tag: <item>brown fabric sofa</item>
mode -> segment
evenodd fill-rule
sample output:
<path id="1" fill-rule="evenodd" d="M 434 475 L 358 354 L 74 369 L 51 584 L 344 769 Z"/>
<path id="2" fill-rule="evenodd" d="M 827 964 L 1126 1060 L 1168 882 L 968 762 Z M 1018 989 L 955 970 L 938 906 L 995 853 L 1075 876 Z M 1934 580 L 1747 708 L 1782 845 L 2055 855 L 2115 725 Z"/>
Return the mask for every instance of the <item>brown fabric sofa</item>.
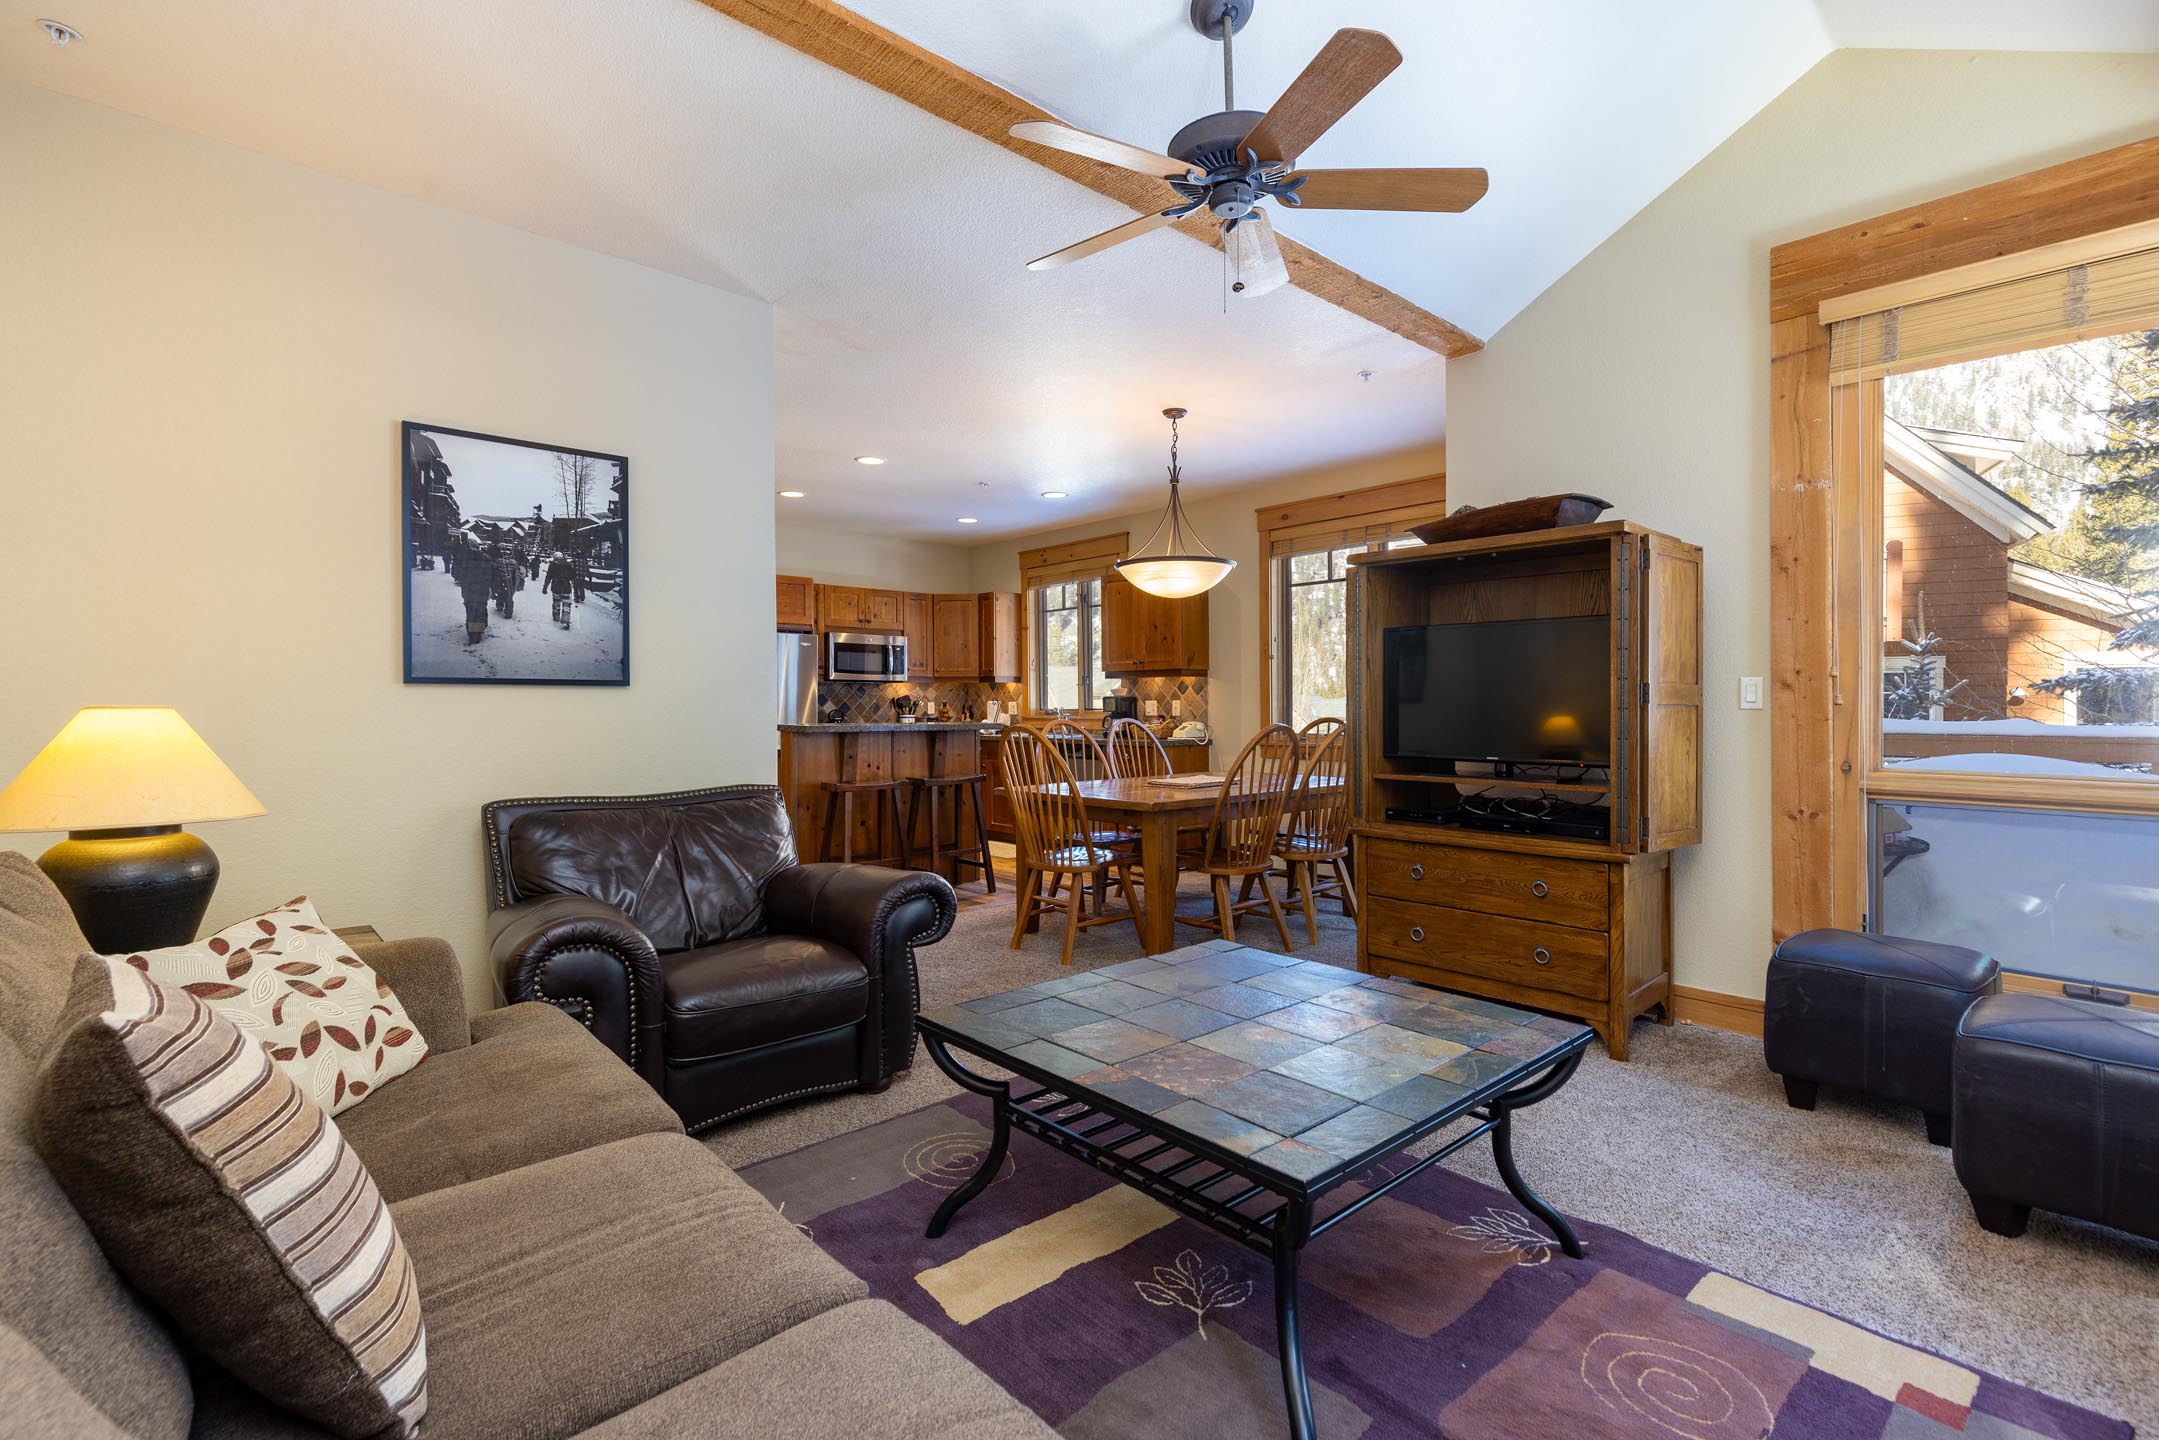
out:
<path id="1" fill-rule="evenodd" d="M 575 1015 L 668 1101 L 693 1133 L 765 1106 L 844 1089 L 881 1090 L 913 1062 L 918 991 L 914 951 L 947 935 L 957 910 L 952 887 L 938 875 L 864 865 L 800 864 L 782 793 L 771 785 L 741 785 L 637 796 L 501 800 L 483 807 L 483 825 L 492 881 L 491 957 L 504 994 L 513 1001 L 543 1000 Z"/>
<path id="2" fill-rule="evenodd" d="M 874 1437 L 1052 1437 L 1050 1429 L 936 1336 L 866 1290 L 697 1142 L 658 1095 L 571 1017 L 547 1005 L 521 1004 L 467 1019 L 456 959 L 441 941 L 408 939 L 361 951 L 398 994 L 431 1047 L 428 1061 L 338 1118 L 390 1203 L 418 1274 L 430 1356 L 426 1440 L 592 1434 L 624 1440 L 790 1434 Z M 30 1144 L 29 1104 L 83 938 L 58 894 L 25 857 L 0 851 L 0 1418 L 8 1436 L 263 1440 L 324 1435 L 200 1360 L 116 1274 Z"/>

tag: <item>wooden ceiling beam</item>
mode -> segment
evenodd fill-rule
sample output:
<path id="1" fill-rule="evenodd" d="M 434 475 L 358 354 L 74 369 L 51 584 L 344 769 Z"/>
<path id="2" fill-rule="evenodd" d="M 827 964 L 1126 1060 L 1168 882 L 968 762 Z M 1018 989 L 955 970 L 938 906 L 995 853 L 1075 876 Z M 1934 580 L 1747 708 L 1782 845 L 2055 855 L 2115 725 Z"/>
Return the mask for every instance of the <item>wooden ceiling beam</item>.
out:
<path id="1" fill-rule="evenodd" d="M 1012 138 L 1010 126 L 1025 120 L 1061 119 L 830 0 L 700 0 L 711 9 L 1138 212 L 1160 210 L 1167 200 L 1160 180 Z M 1482 340 L 1286 236 L 1277 236 L 1291 283 L 1325 301 L 1441 355 L 1452 357 L 1483 349 Z M 1219 248 L 1222 239 L 1213 220 L 1196 213 L 1173 227 L 1196 240 Z"/>

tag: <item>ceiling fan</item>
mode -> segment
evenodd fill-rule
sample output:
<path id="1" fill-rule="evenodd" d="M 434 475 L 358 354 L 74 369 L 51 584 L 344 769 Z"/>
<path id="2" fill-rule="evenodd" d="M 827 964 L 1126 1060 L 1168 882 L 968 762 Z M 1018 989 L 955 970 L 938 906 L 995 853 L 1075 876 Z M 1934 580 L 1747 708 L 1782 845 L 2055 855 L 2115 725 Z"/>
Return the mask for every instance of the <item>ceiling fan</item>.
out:
<path id="1" fill-rule="evenodd" d="M 1383 33 L 1360 29 L 1340 29 L 1266 113 L 1234 108 L 1233 38 L 1249 19 L 1256 0 L 1190 0 L 1190 22 L 1204 35 L 1223 45 L 1224 109 L 1183 126 L 1162 154 L 1045 119 L 1012 125 L 1012 136 L 1163 179 L 1174 193 L 1173 204 L 1029 262 L 1031 271 L 1057 268 L 1153 231 L 1204 208 L 1221 221 L 1224 248 L 1241 294 L 1263 293 L 1287 282 L 1288 274 L 1261 201 L 1271 197 L 1294 208 L 1447 212 L 1466 211 L 1487 193 L 1488 175 L 1482 168 L 1339 169 L 1295 172 L 1299 156 L 1401 63 L 1402 55 Z"/>

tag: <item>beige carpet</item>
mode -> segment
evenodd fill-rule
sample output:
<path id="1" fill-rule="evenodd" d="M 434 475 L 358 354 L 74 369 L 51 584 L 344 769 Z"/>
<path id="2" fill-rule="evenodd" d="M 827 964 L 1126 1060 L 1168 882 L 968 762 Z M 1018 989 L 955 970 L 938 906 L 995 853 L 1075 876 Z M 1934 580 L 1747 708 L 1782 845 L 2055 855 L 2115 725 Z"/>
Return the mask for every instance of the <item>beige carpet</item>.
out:
<path id="1" fill-rule="evenodd" d="M 1633 1060 L 1614 1064 L 1597 1045 L 1567 1090 L 1518 1121 L 1517 1153 L 1526 1176 L 1563 1211 L 1602 1223 L 1888 1334 L 2133 1422 L 2141 1433 L 2159 1437 L 2159 1246 L 2039 1214 L 2021 1240 L 2001 1240 L 1976 1227 L 1945 1150 L 1927 1145 L 1918 1114 L 1826 1094 L 1816 1113 L 1790 1111 L 1754 1040 L 1687 1025 L 1666 1029 L 1643 1021 L 1633 1030 Z M 1012 916 L 1001 892 L 997 903 L 966 906 L 951 937 L 920 955 L 925 1007 L 951 1003 L 1059 974 L 1057 936 L 1044 932 L 1017 952 L 1007 948 Z M 846 1095 L 772 1112 L 705 1137 L 729 1164 L 744 1165 L 949 1097 L 957 1091 L 925 1057 L 882 1096 Z M 1301 956 L 1354 964 L 1354 928 L 1338 914 L 1323 914 L 1320 945 L 1305 946 L 1301 916 L 1291 920 Z M 1086 931 L 1074 963 L 1083 969 L 1139 954 L 1131 927 Z M 1486 1148 L 1473 1146 L 1448 1164 L 1495 1185 Z M 1271 924 L 1246 918 L 1239 939 L 1278 950 Z M 1188 880 L 1181 908 L 1197 913 L 1204 901 Z"/>

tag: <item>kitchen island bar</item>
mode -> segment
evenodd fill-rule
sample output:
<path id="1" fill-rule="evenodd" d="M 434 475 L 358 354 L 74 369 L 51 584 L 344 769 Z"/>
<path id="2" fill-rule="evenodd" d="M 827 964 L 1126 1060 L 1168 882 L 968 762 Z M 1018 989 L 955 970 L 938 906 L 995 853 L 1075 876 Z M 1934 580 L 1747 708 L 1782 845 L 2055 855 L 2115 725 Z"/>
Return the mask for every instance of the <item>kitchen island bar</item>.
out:
<path id="1" fill-rule="evenodd" d="M 983 725 L 976 723 L 793 724 L 779 726 L 779 782 L 795 831 L 798 853 L 805 862 L 822 859 L 826 852 L 826 819 L 831 786 L 838 781 L 882 781 L 981 774 Z M 881 810 L 857 800 L 853 853 L 859 857 L 899 854 L 901 848 L 894 836 L 880 833 Z M 923 806 L 909 845 L 916 857 L 926 858 L 930 852 L 927 808 Z M 948 880 L 955 879 L 949 858 L 937 867 Z M 909 808 L 903 796 L 900 811 Z"/>

